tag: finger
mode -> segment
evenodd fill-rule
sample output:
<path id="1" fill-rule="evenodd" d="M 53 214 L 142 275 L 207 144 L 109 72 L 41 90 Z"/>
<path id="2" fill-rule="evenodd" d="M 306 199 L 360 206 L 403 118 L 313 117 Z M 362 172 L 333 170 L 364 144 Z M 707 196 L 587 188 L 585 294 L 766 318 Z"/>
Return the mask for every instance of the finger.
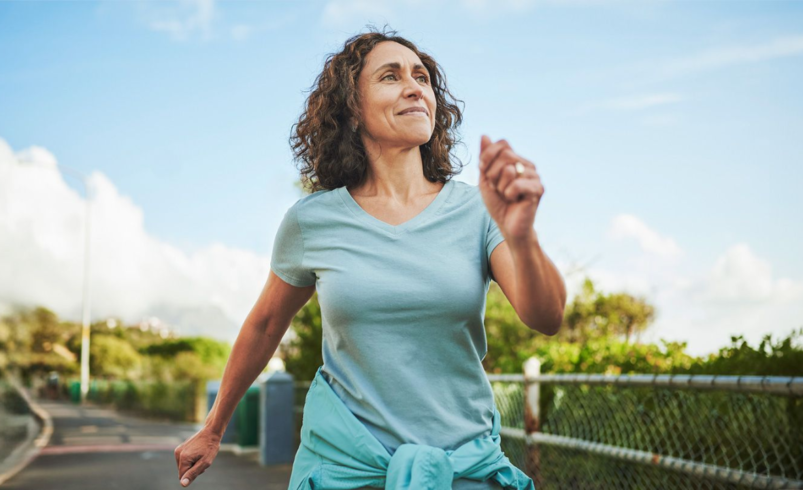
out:
<path id="1" fill-rule="evenodd" d="M 502 193 L 504 199 L 510 202 L 520 202 L 526 200 L 538 202 L 543 194 L 544 188 L 539 179 L 523 179 L 519 178 L 510 184 Z"/>
<path id="2" fill-rule="evenodd" d="M 180 483 L 184 486 L 188 486 L 201 474 L 209 467 L 212 465 L 203 460 L 199 460 L 196 464 L 181 477 Z"/>
<path id="3" fill-rule="evenodd" d="M 482 169 L 483 162 L 480 160 L 479 185 L 481 189 L 485 187 L 491 183 L 487 181 L 485 173 Z M 490 146 L 492 142 L 490 138 L 486 135 L 482 135 L 480 145 L 481 147 L 480 151 L 480 155 Z"/>
<path id="4" fill-rule="evenodd" d="M 502 139 L 487 146 L 484 151 L 481 152 L 480 159 L 480 169 L 483 171 L 487 171 L 498 156 L 501 151 L 510 147 L 506 140 Z"/>
<path id="5" fill-rule="evenodd" d="M 187 472 L 193 468 L 196 462 L 200 460 L 200 456 L 195 457 L 197 458 L 192 458 L 185 455 L 185 457 L 181 458 L 179 466 L 179 477 L 182 478 Z"/>
<path id="6" fill-rule="evenodd" d="M 178 446 L 174 451 L 174 455 L 176 460 L 177 468 L 179 471 L 179 477 L 181 476 L 180 465 L 181 446 Z"/>
<path id="7" fill-rule="evenodd" d="M 520 179 L 524 176 L 517 177 L 514 165 L 510 164 L 506 164 L 502 169 L 498 178 L 495 185 L 498 192 L 503 195 L 506 189 L 511 183 L 517 179 Z"/>
<path id="8" fill-rule="evenodd" d="M 481 137 L 480 148 L 480 153 L 482 153 L 492 142 L 490 138 L 486 135 L 482 135 Z"/>
<path id="9" fill-rule="evenodd" d="M 480 168 L 483 170 L 487 170 L 490 166 L 490 165 L 503 149 L 510 148 L 509 144 L 505 139 L 501 139 L 495 143 L 493 143 L 488 146 L 481 152 L 480 157 Z"/>
<path id="10" fill-rule="evenodd" d="M 524 169 L 523 173 L 519 175 L 515 169 L 515 162 L 506 164 L 503 168 L 496 185 L 499 192 L 504 192 L 509 185 L 516 180 L 537 179 L 541 179 L 534 166 L 530 166 L 526 161 L 517 160 L 522 162 Z"/>
<path id="11" fill-rule="evenodd" d="M 512 166 L 516 161 L 520 161 L 524 165 L 526 165 L 523 158 L 518 155 L 510 148 L 503 148 L 491 164 L 489 164 L 485 169 L 486 177 L 498 187 L 502 171 L 507 167 L 516 168 Z"/>

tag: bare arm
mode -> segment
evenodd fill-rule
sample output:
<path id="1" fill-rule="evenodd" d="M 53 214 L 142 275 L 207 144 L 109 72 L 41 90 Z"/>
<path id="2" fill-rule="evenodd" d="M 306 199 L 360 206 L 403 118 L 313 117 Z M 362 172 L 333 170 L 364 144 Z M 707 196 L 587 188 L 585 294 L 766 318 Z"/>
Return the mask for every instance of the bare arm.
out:
<path id="1" fill-rule="evenodd" d="M 268 280 L 257 301 L 247 317 L 235 342 L 225 368 L 218 394 L 204 425 L 214 433 L 221 437 L 239 402 L 273 355 L 295 315 L 311 297 L 315 290 L 315 286 L 300 288 L 287 284 L 270 271 Z"/>
<path id="2" fill-rule="evenodd" d="M 532 235 L 519 241 L 504 240 L 492 253 L 490 262 L 493 276 L 513 307 L 522 322 L 530 328 L 549 336 L 556 335 L 562 323 L 566 301 L 566 289 L 564 281 L 559 271 L 541 248 L 534 229 Z"/>
<path id="3" fill-rule="evenodd" d="M 253 382 L 272 357 L 295 315 L 311 297 L 316 286 L 296 287 L 286 283 L 271 270 L 267 281 L 256 303 L 247 317 L 235 342 L 226 365 L 218 394 L 201 430 L 177 447 L 174 452 L 182 486 L 188 486 L 211 465 L 217 454 L 224 431 L 237 405 Z"/>

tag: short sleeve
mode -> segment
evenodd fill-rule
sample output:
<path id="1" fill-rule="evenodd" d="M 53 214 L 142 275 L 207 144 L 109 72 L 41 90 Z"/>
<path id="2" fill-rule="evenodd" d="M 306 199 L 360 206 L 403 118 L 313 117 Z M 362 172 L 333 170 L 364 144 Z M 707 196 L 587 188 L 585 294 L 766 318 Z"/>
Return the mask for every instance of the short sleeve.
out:
<path id="1" fill-rule="evenodd" d="M 297 202 L 287 210 L 279 226 L 273 245 L 270 266 L 274 273 L 287 283 L 297 287 L 306 287 L 315 284 L 316 277 L 313 271 L 304 267 L 304 240 L 297 213 Z"/>
<path id="2" fill-rule="evenodd" d="M 488 269 L 490 278 L 495 281 L 495 279 L 492 274 L 490 264 L 490 258 L 493 251 L 504 239 L 500 229 L 493 218 L 489 216 L 489 225 L 486 238 L 486 252 L 488 263 Z"/>

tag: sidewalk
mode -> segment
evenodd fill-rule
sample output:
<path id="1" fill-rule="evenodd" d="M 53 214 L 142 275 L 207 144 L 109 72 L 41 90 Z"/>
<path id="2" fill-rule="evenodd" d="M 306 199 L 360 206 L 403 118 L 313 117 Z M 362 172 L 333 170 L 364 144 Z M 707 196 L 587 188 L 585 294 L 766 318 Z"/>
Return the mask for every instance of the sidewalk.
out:
<path id="1" fill-rule="evenodd" d="M 28 466 L 1 486 L 5 490 L 77 490 L 106 489 L 138 490 L 181 489 L 173 449 L 196 432 L 200 426 L 193 424 L 157 421 L 120 414 L 113 410 L 93 406 L 83 407 L 64 401 L 34 399 L 38 404 L 52 416 L 54 429 L 50 442 Z M 268 490 L 287 490 L 292 464 L 261 467 L 256 452 L 238 456 L 226 450 L 221 450 L 211 466 L 187 488 L 220 490 L 246 488 L 258 488 Z"/>

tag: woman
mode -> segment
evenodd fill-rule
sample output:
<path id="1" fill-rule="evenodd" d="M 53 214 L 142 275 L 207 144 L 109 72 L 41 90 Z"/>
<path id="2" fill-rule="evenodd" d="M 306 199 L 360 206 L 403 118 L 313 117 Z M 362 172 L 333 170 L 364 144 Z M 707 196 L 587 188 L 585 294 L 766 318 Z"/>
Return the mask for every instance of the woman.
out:
<path id="1" fill-rule="evenodd" d="M 187 486 L 213 462 L 224 430 L 240 398 L 270 359 L 294 316 L 317 289 L 323 324 L 323 364 L 318 370 L 305 402 L 302 440 L 293 465 L 290 488 L 453 488 L 534 488 L 531 480 L 503 455 L 499 446 L 499 414 L 481 362 L 486 352 L 484 309 L 490 279 L 496 280 L 523 322 L 533 330 L 554 336 L 562 320 L 566 289 L 556 268 L 540 248 L 533 227 L 536 208 L 544 191 L 532 162 L 514 153 L 507 142 L 482 137 L 479 187 L 455 181 L 450 153 L 462 114 L 447 98 L 449 92 L 438 63 L 403 37 L 374 31 L 349 38 L 341 52 L 328 57 L 291 140 L 305 182 L 313 192 L 297 201 L 283 216 L 274 244 L 268 281 L 236 341 L 215 403 L 202 430 L 175 449 L 182 485 Z"/>

